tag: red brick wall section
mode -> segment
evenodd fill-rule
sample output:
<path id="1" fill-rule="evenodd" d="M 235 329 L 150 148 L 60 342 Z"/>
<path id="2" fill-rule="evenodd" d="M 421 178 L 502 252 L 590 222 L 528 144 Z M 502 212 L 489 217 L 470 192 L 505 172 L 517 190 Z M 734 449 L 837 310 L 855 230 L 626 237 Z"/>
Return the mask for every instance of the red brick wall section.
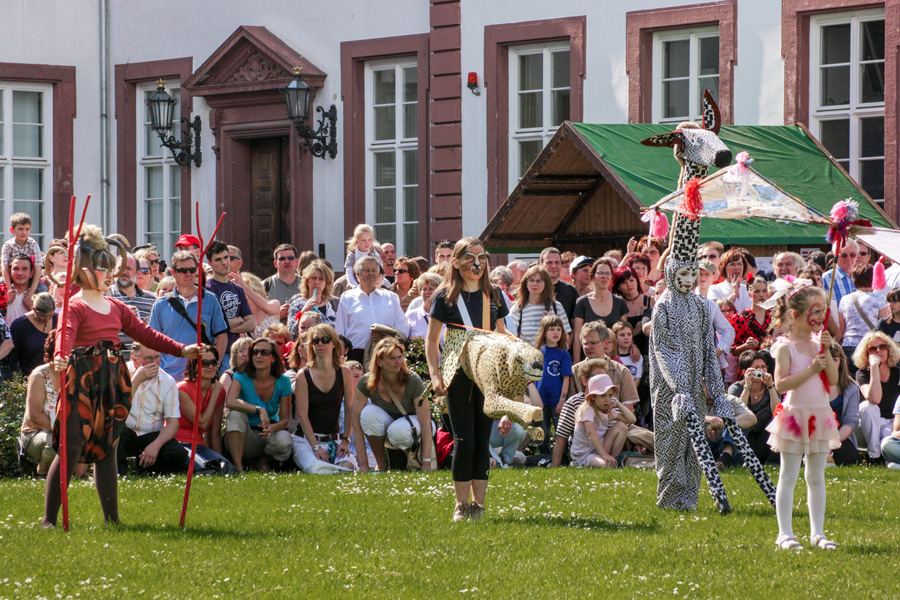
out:
<path id="1" fill-rule="evenodd" d="M 138 199 L 137 180 L 137 105 L 144 100 L 138 93 L 138 85 L 160 79 L 179 80 L 182 85 L 192 73 L 192 57 L 122 64 L 115 65 L 115 93 L 117 192 L 117 231 L 125 236 L 133 245 L 137 244 L 136 228 Z M 191 207 L 191 168 L 183 168 L 181 172 L 181 222 L 183 231 L 191 231 L 192 216 Z M 190 92 L 181 86 L 180 117 L 191 117 L 192 104 Z M 208 133 L 208 123 L 203 123 L 205 131 L 201 132 L 201 137 Z"/>
<path id="2" fill-rule="evenodd" d="M 456 240 L 462 236 L 462 146 L 461 101 L 462 87 L 461 64 L 461 9 L 459 0 L 431 0 L 430 11 L 430 95 L 431 101 L 429 122 L 431 130 L 430 165 L 430 193 L 431 219 L 429 225 L 429 236 L 431 243 L 445 239 Z M 430 243 L 428 251 L 424 256 L 432 256 Z"/>
<path id="3" fill-rule="evenodd" d="M 898 119 L 898 79 L 900 71 L 900 0 L 887 0 L 883 2 L 871 2 L 862 0 L 795 0 L 782 3 L 782 49 L 785 77 L 784 124 L 809 123 L 809 71 L 810 17 L 818 14 L 884 8 L 885 12 L 885 143 L 885 212 L 894 223 L 900 221 L 900 174 L 898 174 L 900 126 Z"/>
<path id="4" fill-rule="evenodd" d="M 53 158 L 52 193 L 53 237 L 62 237 L 66 231 L 71 196 L 75 193 L 74 187 L 73 168 L 74 143 L 73 136 L 73 122 L 76 115 L 76 67 L 69 66 L 25 64 L 0 62 L 0 80 L 51 84 L 53 88 L 53 135 L 52 146 Z"/>
<path id="5" fill-rule="evenodd" d="M 737 61 L 737 0 L 724 1 L 628 12 L 626 16 L 626 70 L 629 80 L 629 92 L 628 115 L 629 123 L 652 123 L 652 62 L 653 34 L 660 31 L 719 25 L 719 71 L 720 75 L 719 106 L 724 124 L 733 124 L 733 68 Z"/>

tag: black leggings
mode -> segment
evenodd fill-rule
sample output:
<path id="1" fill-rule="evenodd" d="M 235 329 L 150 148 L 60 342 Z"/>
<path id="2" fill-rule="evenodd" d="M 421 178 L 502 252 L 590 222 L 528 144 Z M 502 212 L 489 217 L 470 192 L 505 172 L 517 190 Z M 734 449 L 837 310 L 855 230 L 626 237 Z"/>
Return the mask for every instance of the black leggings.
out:
<path id="1" fill-rule="evenodd" d="M 454 436 L 452 467 L 452 477 L 454 481 L 463 482 L 474 480 L 487 480 L 490 466 L 490 453 L 489 442 L 494 420 L 484 414 L 484 397 L 481 391 L 460 368 L 448 389 L 447 405 Z"/>

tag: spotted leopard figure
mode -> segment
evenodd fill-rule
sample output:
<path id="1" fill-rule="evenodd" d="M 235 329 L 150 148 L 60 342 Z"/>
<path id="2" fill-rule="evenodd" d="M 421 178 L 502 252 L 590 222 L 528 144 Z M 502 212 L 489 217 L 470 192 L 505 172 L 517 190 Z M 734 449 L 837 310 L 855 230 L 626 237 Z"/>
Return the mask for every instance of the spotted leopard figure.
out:
<path id="1" fill-rule="evenodd" d="M 496 420 L 505 415 L 512 421 L 523 426 L 535 441 L 543 441 L 543 430 L 533 425 L 542 420 L 542 409 L 522 402 L 528 384 L 541 379 L 543 368 L 543 356 L 541 352 L 529 344 L 507 335 L 447 328 L 442 355 L 441 370 L 443 382 L 448 388 L 459 368 L 477 385 L 484 395 L 484 414 Z"/>

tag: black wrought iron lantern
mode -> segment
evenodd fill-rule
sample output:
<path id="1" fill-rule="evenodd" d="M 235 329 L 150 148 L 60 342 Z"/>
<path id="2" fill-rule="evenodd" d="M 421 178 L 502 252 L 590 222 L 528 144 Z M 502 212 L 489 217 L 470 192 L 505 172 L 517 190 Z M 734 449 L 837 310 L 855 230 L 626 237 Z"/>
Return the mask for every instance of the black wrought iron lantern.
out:
<path id="1" fill-rule="evenodd" d="M 337 114 L 336 107 L 333 103 L 327 111 L 320 106 L 316 108 L 316 112 L 322 115 L 314 131 L 307 123 L 310 119 L 310 98 L 313 90 L 302 80 L 302 71 L 301 67 L 295 67 L 293 80 L 281 90 L 287 108 L 288 118 L 294 123 L 298 133 L 306 142 L 306 146 L 313 156 L 323 158 L 327 155 L 334 159 L 337 154 L 336 130 Z"/>
<path id="2" fill-rule="evenodd" d="M 182 129 L 182 142 L 177 141 L 175 137 L 170 135 L 175 123 L 175 110 L 178 100 L 172 97 L 165 89 L 165 81 L 161 79 L 157 81 L 157 90 L 145 102 L 148 108 L 152 128 L 160 138 L 162 146 L 170 149 L 173 158 L 177 164 L 183 167 L 190 166 L 192 161 L 198 168 L 202 163 L 200 137 L 202 122 L 200 115 L 196 116 L 192 123 L 188 118 L 180 117 L 179 123 L 186 125 L 188 129 Z"/>

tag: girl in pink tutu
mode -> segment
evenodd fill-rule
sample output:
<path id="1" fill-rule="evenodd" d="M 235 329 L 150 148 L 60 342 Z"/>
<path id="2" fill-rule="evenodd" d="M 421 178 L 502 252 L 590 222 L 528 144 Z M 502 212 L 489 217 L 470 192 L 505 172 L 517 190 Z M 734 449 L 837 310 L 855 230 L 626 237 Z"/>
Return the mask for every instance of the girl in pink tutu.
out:
<path id="1" fill-rule="evenodd" d="M 781 469 L 776 495 L 776 508 L 779 531 L 775 544 L 782 549 L 798 549 L 803 547 L 793 535 L 791 521 L 794 489 L 798 479 L 802 458 L 806 456 L 806 477 L 812 546 L 821 549 L 834 549 L 837 545 L 824 536 L 825 490 L 824 472 L 829 451 L 840 447 L 836 421 L 829 403 L 829 394 L 821 373 L 825 372 L 829 387 L 838 384 L 838 373 L 834 363 L 827 354 L 820 354 L 822 345 L 829 346 L 833 339 L 823 327 L 826 316 L 826 296 L 821 288 L 802 285 L 778 298 L 771 325 L 773 330 L 780 327 L 790 332 L 786 338 L 781 338 L 772 350 L 776 363 L 774 381 L 779 393 L 786 394 L 783 404 L 777 407 L 773 419 L 767 428 L 771 435 L 767 443 L 781 456 Z"/>

